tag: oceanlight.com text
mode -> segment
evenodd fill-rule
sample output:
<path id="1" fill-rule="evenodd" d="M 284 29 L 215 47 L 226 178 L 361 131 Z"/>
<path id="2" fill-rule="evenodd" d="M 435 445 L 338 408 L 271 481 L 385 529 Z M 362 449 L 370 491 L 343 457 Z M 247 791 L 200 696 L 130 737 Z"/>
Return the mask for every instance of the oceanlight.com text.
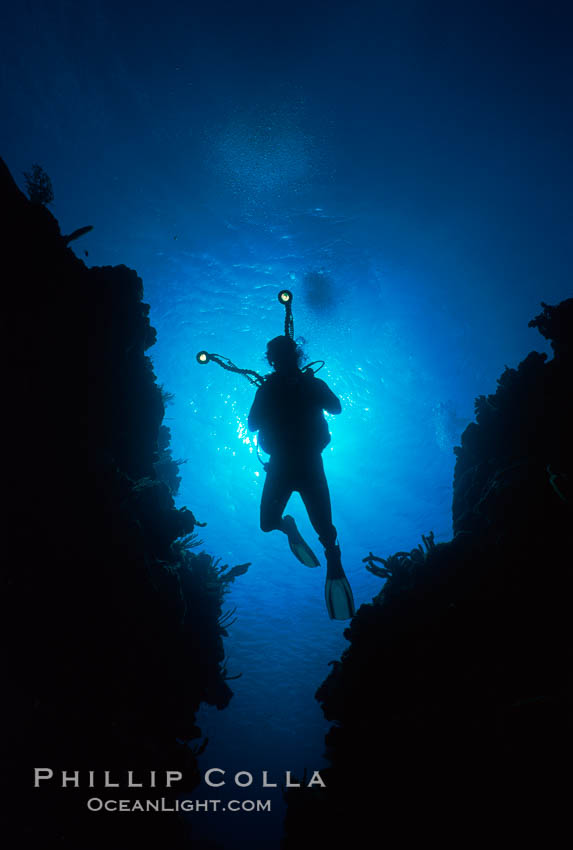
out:
<path id="1" fill-rule="evenodd" d="M 232 800 L 224 802 L 220 800 L 170 800 L 163 798 L 152 800 L 132 800 L 104 799 L 95 797 L 89 799 L 86 804 L 89 811 L 94 812 L 113 812 L 117 813 L 142 812 L 164 812 L 168 813 L 179 812 L 271 812 L 271 800 Z"/>

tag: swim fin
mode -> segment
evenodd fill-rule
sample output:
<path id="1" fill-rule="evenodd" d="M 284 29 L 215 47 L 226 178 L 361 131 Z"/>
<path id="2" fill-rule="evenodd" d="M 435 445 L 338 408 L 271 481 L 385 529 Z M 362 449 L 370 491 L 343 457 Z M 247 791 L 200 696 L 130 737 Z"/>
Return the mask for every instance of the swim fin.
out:
<path id="1" fill-rule="evenodd" d="M 281 528 L 287 535 L 290 548 L 292 552 L 300 562 L 309 567 L 315 567 L 319 566 L 319 562 L 316 556 L 302 537 L 299 532 L 293 517 L 289 515 L 282 518 Z"/>
<path id="2" fill-rule="evenodd" d="M 342 567 L 340 556 L 340 549 L 337 545 L 326 550 L 327 560 L 327 575 L 325 587 L 325 602 L 330 619 L 344 620 L 349 619 L 355 614 L 355 608 L 352 590 Z"/>

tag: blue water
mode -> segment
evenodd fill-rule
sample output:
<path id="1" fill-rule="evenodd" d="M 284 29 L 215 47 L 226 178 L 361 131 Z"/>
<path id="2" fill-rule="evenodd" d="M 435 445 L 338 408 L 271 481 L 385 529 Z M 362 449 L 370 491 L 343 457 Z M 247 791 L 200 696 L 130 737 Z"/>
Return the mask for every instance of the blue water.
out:
<path id="1" fill-rule="evenodd" d="M 228 711 L 204 710 L 198 721 L 211 743 L 202 759 L 203 767 L 224 767 L 229 778 L 238 770 L 249 770 L 258 779 L 264 769 L 283 782 L 286 769 L 297 775 L 323 767 L 323 739 L 327 726 L 313 697 L 315 691 L 345 647 L 344 623 L 329 621 L 323 600 L 324 569 L 308 570 L 293 558 L 282 533 L 262 534 L 257 525 L 264 473 L 245 423 L 255 390 L 247 381 L 212 364 L 201 366 L 194 359 L 199 348 L 225 354 L 240 366 L 266 372 L 263 356 L 267 339 L 283 331 L 284 313 L 276 295 L 287 284 L 294 293 L 295 334 L 305 337 L 308 358 L 327 361 L 320 374 L 342 400 L 343 414 L 328 417 L 332 440 L 324 455 L 344 565 L 358 604 L 370 602 L 382 584 L 365 570 L 362 560 L 370 551 L 382 556 L 419 544 L 421 534 L 433 530 L 437 541 L 450 539 L 453 447 L 472 414 L 473 397 L 480 391 L 494 391 L 500 356 L 497 346 L 488 358 L 478 324 L 467 318 L 463 330 L 456 322 L 452 295 L 446 304 L 405 272 L 385 270 L 384 255 L 364 238 L 364 220 L 345 219 L 325 207 L 275 215 L 272 221 L 236 218 L 224 250 L 170 256 L 177 270 L 157 293 L 147 290 L 160 340 L 152 355 L 158 375 L 176 396 L 167 413 L 176 456 L 190 459 L 183 471 L 180 503 L 190 505 L 198 518 L 209 523 L 200 535 L 206 549 L 231 564 L 253 562 L 247 574 L 236 581 L 226 603 L 238 614 L 226 643 L 229 675 L 243 675 L 231 684 L 236 694 Z M 201 821 L 210 836 L 224 838 L 227 847 L 242 847 L 245 833 L 237 837 L 237 817 L 210 816 Z M 280 827 L 269 815 L 250 815 L 244 830 L 254 827 L 262 848 L 276 846 Z M 311 307 L 304 275 L 311 269 L 324 269 L 329 298 Z M 289 505 L 305 538 L 322 554 L 297 493 Z M 274 818 L 282 814 L 280 795 L 271 792 Z M 328 250 L 316 242 L 317 229 Z"/>
<path id="2" fill-rule="evenodd" d="M 333 441 L 323 454 L 344 563 L 358 605 L 369 602 L 382 586 L 361 563 L 370 550 L 381 556 L 414 546 L 432 529 L 438 541 L 451 537 L 453 447 L 472 416 L 475 395 L 491 392 L 504 365 L 515 366 L 530 349 L 548 350 L 540 336 L 526 326 L 544 301 L 554 304 L 571 295 L 572 244 L 570 236 L 572 75 L 568 14 L 561 4 L 539 11 L 530 3 L 504 17 L 498 4 L 292 3 L 288 10 L 266 4 L 97 2 L 81 7 L 31 0 L 7 11 L 0 42 L 5 60 L 2 84 L 3 155 L 17 179 L 37 161 L 53 178 L 56 214 L 64 234 L 89 223 L 95 230 L 71 246 L 89 266 L 124 263 L 140 273 L 159 341 L 150 352 L 159 381 L 176 397 L 167 411 L 174 457 L 187 459 L 178 501 L 208 525 L 200 533 L 204 549 L 232 565 L 251 561 L 249 572 L 235 581 L 226 603 L 238 616 L 225 643 L 234 697 L 227 710 L 203 709 L 198 722 L 210 741 L 201 765 L 277 775 L 321 768 L 325 723 L 313 694 L 345 647 L 344 624 L 328 620 L 323 599 L 324 569 L 308 570 L 293 558 L 281 533 L 262 534 L 257 525 L 263 474 L 245 423 L 255 389 L 244 379 L 194 360 L 200 348 L 226 355 L 240 366 L 265 372 L 265 342 L 283 331 L 284 313 L 276 294 L 285 286 L 293 291 L 295 335 L 305 337 L 308 360 L 324 359 L 321 375 L 342 400 L 343 413 L 328 419 Z M 279 792 L 272 792 L 273 814 L 196 817 L 199 830 L 234 847 L 277 847 L 282 812 Z M 322 554 L 297 494 L 289 506 L 305 538 Z"/>

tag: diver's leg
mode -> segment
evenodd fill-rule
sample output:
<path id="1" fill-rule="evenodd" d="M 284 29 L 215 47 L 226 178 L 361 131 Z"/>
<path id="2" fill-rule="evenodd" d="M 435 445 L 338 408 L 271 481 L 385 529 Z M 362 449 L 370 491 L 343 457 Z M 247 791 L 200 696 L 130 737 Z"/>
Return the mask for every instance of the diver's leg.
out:
<path id="1" fill-rule="evenodd" d="M 288 538 L 289 546 L 296 558 L 307 566 L 314 567 L 319 566 L 319 561 L 300 535 L 293 516 L 281 516 L 293 491 L 294 478 L 290 462 L 279 459 L 274 461 L 270 460 L 261 500 L 260 517 L 261 529 L 266 532 L 277 529 L 282 531 Z"/>
<path id="2" fill-rule="evenodd" d="M 269 463 L 261 499 L 260 512 L 260 526 L 263 532 L 268 532 L 278 529 L 282 530 L 282 514 L 292 493 L 292 489 L 285 468 L 278 464 L 273 463 L 272 458 Z"/>
<path id="3" fill-rule="evenodd" d="M 321 456 L 308 463 L 299 491 L 308 513 L 311 522 L 324 548 L 327 562 L 327 573 L 325 587 L 325 599 L 328 613 L 331 619 L 347 620 L 354 615 L 355 609 L 352 591 L 342 567 L 340 549 L 336 541 L 336 530 L 332 523 L 332 516 L 329 490 Z"/>
<path id="4" fill-rule="evenodd" d="M 304 476 L 300 484 L 299 492 L 305 506 L 311 523 L 316 532 L 323 547 L 327 550 L 336 544 L 337 531 L 332 522 L 332 516 L 331 503 L 328 485 L 321 456 L 317 458 L 312 458 L 306 465 Z"/>

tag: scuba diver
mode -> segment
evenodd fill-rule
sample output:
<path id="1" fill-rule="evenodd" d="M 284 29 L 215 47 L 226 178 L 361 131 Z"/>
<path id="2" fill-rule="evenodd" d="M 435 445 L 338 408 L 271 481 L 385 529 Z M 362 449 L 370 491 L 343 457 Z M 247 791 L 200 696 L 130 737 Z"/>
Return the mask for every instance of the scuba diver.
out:
<path id="1" fill-rule="evenodd" d="M 316 378 L 315 373 L 324 364 L 321 360 L 318 369 L 313 370 L 314 362 L 301 368 L 303 352 L 294 339 L 294 326 L 292 314 L 292 292 L 283 289 L 277 297 L 286 310 L 284 335 L 276 337 L 267 344 L 266 357 L 274 372 L 264 377 L 252 370 L 240 368 L 222 355 L 201 351 L 196 356 L 198 364 L 214 362 L 226 370 L 242 375 L 258 387 L 248 418 L 249 431 L 258 431 L 258 443 L 270 456 L 269 462 L 263 465 L 267 473 L 260 505 L 260 524 L 263 531 L 279 530 L 286 534 L 291 551 L 299 561 L 310 567 L 318 567 L 319 561 L 301 535 L 292 516 L 283 514 L 292 492 L 299 491 L 311 523 L 325 551 L 327 566 L 325 590 L 326 608 L 331 619 L 346 620 L 355 614 L 353 594 L 343 569 L 336 530 L 332 523 L 330 496 L 321 454 L 331 439 L 323 411 L 335 414 L 341 413 L 341 403 L 324 381 Z"/>
<path id="2" fill-rule="evenodd" d="M 332 523 L 330 496 L 321 454 L 331 439 L 323 411 L 335 414 L 341 413 L 341 403 L 323 380 L 317 379 L 311 369 L 300 370 L 303 351 L 289 335 L 275 337 L 268 343 L 266 357 L 274 370 L 258 389 L 248 417 L 249 431 L 259 431 L 258 444 L 270 455 L 260 508 L 260 525 L 264 532 L 279 530 L 286 534 L 291 551 L 305 566 L 314 567 L 319 565 L 318 559 L 299 533 L 294 517 L 282 514 L 293 491 L 300 493 L 311 523 L 324 547 L 327 563 L 325 595 L 327 609 L 331 619 L 347 619 L 354 615 L 353 595 L 342 566 L 336 530 Z"/>

